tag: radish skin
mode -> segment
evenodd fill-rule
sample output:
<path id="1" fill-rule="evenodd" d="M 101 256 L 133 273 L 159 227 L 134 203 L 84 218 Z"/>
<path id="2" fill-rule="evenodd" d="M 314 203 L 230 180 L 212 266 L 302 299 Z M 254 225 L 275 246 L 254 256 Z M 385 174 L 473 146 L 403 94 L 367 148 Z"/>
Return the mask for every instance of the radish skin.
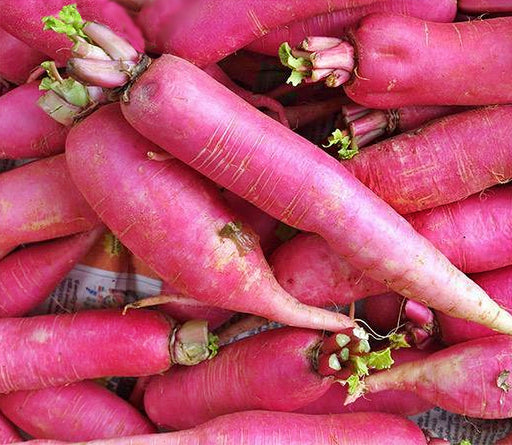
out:
<path id="1" fill-rule="evenodd" d="M 91 230 L 98 225 L 99 221 L 95 213 L 89 206 L 73 183 L 69 174 L 64 155 L 59 155 L 27 164 L 10 171 L 0 174 L 0 232 L 2 236 L 0 240 L 0 253 L 9 251 L 21 244 L 51 239 Z"/>
<path id="2" fill-rule="evenodd" d="M 88 442 L 88 445 L 178 445 L 217 445 L 221 437 L 228 443 L 250 445 L 270 444 L 313 445 L 333 443 L 339 444 L 364 445 L 375 443 L 382 445 L 427 445 L 424 433 L 411 421 L 402 417 L 381 413 L 359 413 L 321 416 L 315 416 L 302 414 L 259 411 L 248 412 L 236 413 L 220 417 L 190 430 L 146 436 L 138 436 L 122 439 L 116 439 Z M 64 443 L 55 441 L 33 441 L 34 445 L 59 445 Z"/>
<path id="3" fill-rule="evenodd" d="M 388 370 L 370 375 L 364 380 L 364 392 L 374 393 L 386 390 L 401 390 L 412 391 L 438 407 L 457 414 L 484 419 L 498 419 L 512 417 L 512 397 L 507 388 L 508 373 L 512 365 L 512 338 L 504 335 L 496 335 L 459 344 L 439 351 L 422 360 L 398 365 Z M 355 397 L 349 396 L 348 403 Z"/>
<path id="4" fill-rule="evenodd" d="M 144 400 L 145 410 L 151 420 L 157 425 L 173 429 L 189 428 L 224 414 L 255 409 L 262 409 L 274 411 L 292 411 L 301 407 L 316 399 L 326 392 L 333 382 L 333 378 L 320 376 L 312 366 L 314 350 L 322 340 L 321 334 L 315 331 L 290 328 L 283 328 L 272 331 L 268 331 L 232 344 L 221 349 L 216 359 L 193 368 L 175 368 L 165 375 L 153 377 L 146 389 Z"/>
<path id="5" fill-rule="evenodd" d="M 159 374 L 168 370 L 174 361 L 186 363 L 181 354 L 183 342 L 171 343 L 179 334 L 171 337 L 175 325 L 168 317 L 155 311 L 136 310 L 128 311 L 124 316 L 120 310 L 94 310 L 70 314 L 47 315 L 25 318 L 0 318 L 0 334 L 4 344 L 9 346 L 0 357 L 0 365 L 2 372 L 0 379 L 0 393 L 9 393 L 14 391 L 40 389 L 45 387 L 66 385 L 81 380 L 112 376 L 131 377 Z M 189 359 L 199 361 L 209 357 L 202 350 Z"/>
<path id="6" fill-rule="evenodd" d="M 44 30 L 42 24 L 42 17 L 55 15 L 69 2 L 65 0 L 46 0 L 42 2 L 38 0 L 0 0 L 0 13 L 2 17 L 2 27 L 13 36 L 21 40 L 31 47 L 39 51 L 58 63 L 64 64 L 70 56 L 71 41 L 64 36 Z M 84 20 L 101 22 L 112 28 L 131 43 L 139 51 L 143 50 L 144 42 L 141 34 L 125 10 L 119 5 L 109 0 L 77 0 L 76 3 Z"/>
<path id="7" fill-rule="evenodd" d="M 295 300 L 278 285 L 250 228 L 241 230 L 242 245 L 221 232 L 239 219 L 225 204 L 216 186 L 174 158 L 161 162 L 150 161 L 146 153 L 158 151 L 157 147 L 135 131 L 123 118 L 118 104 L 112 104 L 97 111 L 71 130 L 66 143 L 66 157 L 73 180 L 86 199 L 102 220 L 128 248 L 158 274 L 161 278 L 186 296 L 198 299 L 205 303 L 226 309 L 257 314 L 289 325 L 335 331 L 354 325 L 353 321 L 344 315 L 304 305 Z M 102 179 L 107 174 L 117 184 L 118 192 L 113 195 L 111 185 Z"/>
<path id="8" fill-rule="evenodd" d="M 249 44 L 245 49 L 274 56 L 278 54 L 280 45 L 284 42 L 289 42 L 293 48 L 308 36 L 343 37 L 349 28 L 353 27 L 364 17 L 372 13 L 381 12 L 391 12 L 420 18 L 437 22 L 450 22 L 454 19 L 457 7 L 456 2 L 451 0 L 435 1 L 425 1 L 419 2 L 415 0 L 389 0 L 385 1 L 372 2 L 358 7 L 357 2 L 353 7 L 331 12 L 327 14 L 312 16 L 300 21 L 296 21 L 289 23 L 285 26 L 272 30 L 266 35 Z"/>
<path id="9" fill-rule="evenodd" d="M 122 105 L 123 114 L 134 128 L 158 145 L 213 180 L 241 196 L 275 218 L 302 230 L 316 232 L 328 241 L 332 248 L 374 279 L 385 282 L 394 290 L 409 298 L 428 302 L 430 306 L 454 316 L 473 320 L 502 332 L 511 332 L 510 323 L 512 316 L 499 308 L 483 291 L 454 267 L 428 242 L 417 235 L 411 227 L 384 203 L 366 189 L 335 160 L 310 143 L 249 106 L 242 100 L 193 65 L 174 56 L 164 55 L 153 63 L 134 85 L 130 93 L 130 102 Z M 207 109 L 200 104 L 205 100 L 211 105 Z"/>
<path id="10" fill-rule="evenodd" d="M 41 53 L 33 49 L 21 41 L 0 28 L 0 76 L 12 83 L 19 84 L 26 82 L 32 70 L 47 58 Z"/>
<path id="11" fill-rule="evenodd" d="M 37 101 L 45 93 L 39 89 L 36 82 L 22 85 L 12 90 L 0 98 L 0 159 L 40 158 L 57 154 L 64 151 L 65 140 L 68 130 L 50 117 L 37 105 Z"/>
<path id="12" fill-rule="evenodd" d="M 0 317 L 11 317 L 22 316 L 44 301 L 71 270 L 78 261 L 82 259 L 104 232 L 104 227 L 99 227 L 89 232 L 27 246 L 10 254 L 0 262 L 0 293 L 2 297 L 0 301 Z"/>
<path id="13" fill-rule="evenodd" d="M 512 159 L 509 141 L 512 135 L 512 106 L 497 106 L 473 110 L 445 117 L 431 123 L 416 131 L 400 135 L 370 146 L 353 158 L 342 163 L 350 172 L 400 213 L 404 214 L 426 209 L 461 200 L 494 185 L 509 181 L 512 177 Z"/>
<path id="14" fill-rule="evenodd" d="M 60 440 L 69 442 L 111 438 L 156 433 L 156 428 L 137 410 L 118 396 L 97 383 L 90 381 L 84 381 L 64 386 L 31 391 L 19 391 L 9 394 L 0 396 L 0 410 L 16 425 L 34 438 Z"/>

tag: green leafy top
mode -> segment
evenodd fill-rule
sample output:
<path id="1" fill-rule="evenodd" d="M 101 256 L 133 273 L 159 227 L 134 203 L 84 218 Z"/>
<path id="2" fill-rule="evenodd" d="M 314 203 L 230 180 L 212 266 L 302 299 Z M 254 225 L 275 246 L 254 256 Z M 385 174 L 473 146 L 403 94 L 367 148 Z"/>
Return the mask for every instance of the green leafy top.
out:
<path id="1" fill-rule="evenodd" d="M 283 65 L 287 67 L 293 69 L 289 77 L 286 82 L 294 86 L 298 86 L 304 78 L 308 77 L 309 73 L 308 72 L 311 65 L 310 61 L 303 57 L 297 57 L 293 56 L 291 46 L 285 41 L 279 48 L 278 54 L 280 60 Z"/>
<path id="2" fill-rule="evenodd" d="M 44 30 L 52 30 L 58 33 L 64 34 L 69 37 L 72 41 L 76 41 L 77 37 L 80 37 L 91 43 L 89 37 L 83 32 L 83 27 L 85 23 L 77 9 L 77 4 L 71 4 L 63 7 L 59 13 L 58 18 L 54 16 L 49 16 L 43 17 L 42 21 L 44 25 Z"/>
<path id="3" fill-rule="evenodd" d="M 343 384 L 348 384 L 348 392 L 350 396 L 360 391 L 362 385 L 361 378 L 369 374 L 369 370 L 372 369 L 380 370 L 389 368 L 393 365 L 394 361 L 391 356 L 391 349 L 389 346 L 388 348 L 370 353 L 365 355 L 352 357 L 351 359 L 354 369 L 354 373 L 347 380 L 340 382 Z"/>
<path id="4" fill-rule="evenodd" d="M 86 107 L 89 103 L 89 95 L 86 87 L 79 82 L 71 78 L 63 79 L 58 72 L 54 62 L 46 61 L 40 65 L 46 70 L 48 77 L 43 78 L 39 86 L 39 90 L 53 91 L 69 103 L 78 107 Z"/>
<path id="5" fill-rule="evenodd" d="M 393 333 L 389 335 L 390 349 L 410 348 L 411 346 L 407 341 L 404 333 Z"/>
<path id="6" fill-rule="evenodd" d="M 472 445 L 470 441 L 466 439 L 464 439 L 458 444 L 461 445 Z"/>
<path id="7" fill-rule="evenodd" d="M 209 333 L 208 336 L 208 349 L 210 352 L 208 359 L 212 359 L 213 358 L 218 354 L 219 344 L 219 337 L 213 334 Z"/>
<path id="8" fill-rule="evenodd" d="M 322 147 L 327 148 L 334 146 L 339 147 L 338 153 L 339 159 L 346 160 L 353 158 L 359 151 L 358 147 L 355 143 L 346 132 L 339 129 L 335 129 L 332 134 L 328 138 L 328 144 Z"/>

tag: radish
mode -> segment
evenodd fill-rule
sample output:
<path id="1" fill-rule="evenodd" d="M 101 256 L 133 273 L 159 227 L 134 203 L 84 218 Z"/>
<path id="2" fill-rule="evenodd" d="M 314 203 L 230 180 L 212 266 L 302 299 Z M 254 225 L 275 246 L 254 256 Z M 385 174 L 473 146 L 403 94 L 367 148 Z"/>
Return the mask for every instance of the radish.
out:
<path id="1" fill-rule="evenodd" d="M 413 130 L 430 121 L 448 115 L 465 111 L 466 107 L 448 106 L 412 106 L 404 107 L 392 110 L 371 110 L 356 104 L 349 104 L 342 107 L 343 120 L 347 128 L 344 132 L 349 135 L 351 141 L 359 147 L 364 146 L 385 135 L 391 134 L 395 132 L 402 133 L 406 131 Z"/>
<path id="2" fill-rule="evenodd" d="M 64 146 L 67 133 L 67 129 L 50 117 L 37 106 L 37 101 L 44 93 L 38 89 L 36 82 L 16 87 L 0 98 L 0 159 L 13 159 L 38 157 L 47 157 L 64 151 Z"/>
<path id="3" fill-rule="evenodd" d="M 343 373 L 345 378 L 356 371 L 358 355 L 370 351 L 366 338 L 360 335 L 358 328 L 328 338 L 323 341 L 321 333 L 311 330 L 292 328 L 281 328 L 256 335 L 221 348 L 215 360 L 190 368 L 175 368 L 165 375 L 152 377 L 144 394 L 145 410 L 151 420 L 158 425 L 174 429 L 190 428 L 220 415 L 234 412 L 261 409 L 276 411 L 292 411 L 306 405 L 324 394 L 335 381 L 331 374 Z M 377 366 L 390 366 L 393 362 L 388 354 Z"/>
<path id="4" fill-rule="evenodd" d="M 358 155 L 342 163 L 350 172 L 400 213 L 404 214 L 435 207 L 460 200 L 494 185 L 507 182 L 512 178 L 512 160 L 509 141 L 509 136 L 512 132 L 512 106 L 497 106 L 472 110 L 439 119 L 414 132 L 406 133 L 378 143 L 366 148 Z M 475 134 L 475 128 L 488 135 L 486 141 Z"/>
<path id="5" fill-rule="evenodd" d="M 437 22 L 450 22 L 454 20 L 456 9 L 456 1 L 446 0 L 436 2 L 409 0 L 389 0 L 385 1 L 361 3 L 361 7 L 356 3 L 352 6 L 325 14 L 312 16 L 302 20 L 289 23 L 284 26 L 272 30 L 266 35 L 245 46 L 248 50 L 270 55 L 276 56 L 283 41 L 289 42 L 291 46 L 296 46 L 308 36 L 342 37 L 350 28 L 355 26 L 364 17 L 372 13 L 385 12 L 407 15 Z"/>
<path id="6" fill-rule="evenodd" d="M 99 227 L 89 232 L 68 237 L 27 246 L 12 253 L 0 261 L 0 293 L 2 297 L 0 304 L 0 317 L 11 317 L 22 316 L 44 301 L 71 270 L 78 261 L 85 255 L 104 232 L 104 227 Z"/>
<path id="7" fill-rule="evenodd" d="M 252 229 L 243 225 L 224 203 L 216 186 L 175 158 L 160 162 L 149 160 L 146 153 L 158 151 L 157 147 L 134 130 L 123 118 L 118 104 L 112 104 L 97 111 L 71 130 L 66 143 L 66 158 L 73 180 L 91 206 L 105 223 L 128 249 L 141 259 L 165 281 L 185 296 L 199 299 L 205 303 L 226 309 L 257 314 L 290 325 L 335 331 L 354 325 L 353 321 L 343 315 L 301 304 L 280 288 L 265 260 Z M 118 192 L 112 195 L 112 185 L 104 180 L 107 174 L 116 185 Z"/>
<path id="8" fill-rule="evenodd" d="M 435 406 L 424 400 L 418 395 L 404 391 L 384 391 L 380 393 L 371 394 L 348 405 L 343 405 L 340 401 L 345 399 L 347 395 L 347 388 L 338 384 L 333 384 L 325 394 L 318 399 L 295 411 L 306 414 L 337 414 L 349 412 L 384 412 L 406 416 L 412 416 L 431 409 Z M 428 356 L 429 352 L 413 348 L 409 349 L 400 349 L 392 352 L 392 357 L 395 362 L 394 366 L 416 360 L 420 360 Z"/>
<path id="9" fill-rule="evenodd" d="M 26 82 L 32 70 L 45 60 L 45 56 L 41 53 L 33 49 L 24 43 L 0 28 L 0 77 L 16 84 L 20 84 Z"/>
<path id="10" fill-rule="evenodd" d="M 387 286 L 371 279 L 358 269 L 354 267 L 334 251 L 324 239 L 317 235 L 308 233 L 301 233 L 278 248 L 269 259 L 273 272 L 281 286 L 288 292 L 303 303 L 322 307 L 326 306 L 345 305 L 368 296 L 382 294 L 388 290 Z"/>
<path id="11" fill-rule="evenodd" d="M 295 0 L 273 2 L 271 8 L 267 3 L 256 0 L 246 0 L 242 3 L 233 1 L 224 1 L 220 3 L 213 0 L 195 1 L 185 5 L 183 1 L 156 0 L 145 4 L 137 18 L 152 51 L 163 53 L 171 53 L 186 59 L 201 67 L 218 61 L 268 33 L 272 29 L 313 16 L 355 7 L 370 8 L 374 4 L 382 4 L 382 1 L 368 0 L 311 0 L 306 3 Z M 451 0 L 444 0 L 440 2 L 422 2 L 415 11 L 419 15 L 439 18 L 450 22 L 454 17 L 456 10 L 455 2 Z M 229 40 L 221 37 L 229 35 Z"/>
<path id="12" fill-rule="evenodd" d="M 429 243 L 421 237 L 387 205 L 366 189 L 336 161 L 307 141 L 256 110 L 192 64 L 171 55 L 164 55 L 154 62 L 134 84 L 129 93 L 130 102 L 122 104 L 123 114 L 136 130 L 209 178 L 241 196 L 275 218 L 300 229 L 320 233 L 338 253 L 350 258 L 353 265 L 407 297 L 427 302 L 431 306 L 456 317 L 470 319 L 502 332 L 511 332 L 512 316 L 495 304 L 486 294 L 459 271 Z M 76 58 L 67 62 L 71 72 L 81 80 L 94 79 L 105 85 L 120 81 L 119 76 L 131 77 L 129 72 L 112 72 L 113 64 L 105 65 L 102 71 L 90 60 Z M 199 104 L 206 99 L 210 105 L 207 110 Z M 103 28 L 103 40 L 112 32 Z M 148 64 L 147 58 L 141 57 L 144 67 Z M 346 230 L 356 226 L 366 230 Z"/>
<path id="13" fill-rule="evenodd" d="M 99 223 L 97 216 L 88 205 L 78 190 L 73 184 L 66 165 L 65 155 L 59 155 L 27 164 L 10 171 L 0 174 L 0 232 L 2 236 L 0 240 L 0 258 L 7 252 L 21 244 L 51 239 L 91 230 Z"/>
<path id="14" fill-rule="evenodd" d="M 64 27 L 71 28 L 77 17 L 73 15 L 73 7 L 65 6 L 68 2 L 64 0 L 46 0 L 42 2 L 38 0 L 0 0 L 0 13 L 2 17 L 2 28 L 31 47 L 46 55 L 59 63 L 64 63 L 69 58 L 72 45 L 69 40 L 56 34 L 45 31 L 41 25 L 41 18 L 57 13 L 62 10 L 60 18 L 65 22 Z M 123 8 L 110 0 L 76 0 L 78 6 L 85 19 L 92 21 L 99 21 L 108 25 L 131 43 L 138 50 L 142 50 L 144 46 L 142 35 Z"/>
<path id="15" fill-rule="evenodd" d="M 228 443 L 249 445 L 272 444 L 305 445 L 336 444 L 366 445 L 377 442 L 381 445 L 425 445 L 427 442 L 423 433 L 412 421 L 395 415 L 380 413 L 360 413 L 320 416 L 315 416 L 302 414 L 259 411 L 250 411 L 223 416 L 190 430 L 153 435 L 136 436 L 123 439 L 116 439 L 87 442 L 91 445 L 195 445 L 199 444 L 210 445 L 218 444 L 220 439 Z M 64 442 L 52 441 L 34 441 L 33 444 L 60 445 Z"/>
<path id="16" fill-rule="evenodd" d="M 24 318 L 0 318 L 0 334 L 4 344 L 4 353 L 0 355 L 0 367 L 2 371 L 0 382 L 0 394 L 14 391 L 38 389 L 69 384 L 81 380 L 112 376 L 129 377 L 149 375 L 165 372 L 174 363 L 189 365 L 195 364 L 210 357 L 214 348 L 204 322 L 188 322 L 180 328 L 166 316 L 155 311 L 136 310 L 127 312 L 124 316 L 120 310 L 94 310 L 70 314 L 47 315 Z"/>
<path id="17" fill-rule="evenodd" d="M 29 391 L 20 391 L 0 396 L 0 411 L 25 432 L 38 439 L 52 439 L 73 442 L 156 433 L 156 429 L 141 413 L 121 398 L 100 385 L 91 381 L 84 381 L 65 386 Z"/>
<path id="18" fill-rule="evenodd" d="M 294 70 L 289 80 L 295 84 L 306 78 L 310 81 L 325 79 L 328 86 L 336 87 L 346 83 L 344 90 L 353 101 L 370 108 L 386 109 L 412 105 L 481 105 L 510 103 L 512 99 L 512 81 L 508 74 L 512 66 L 512 18 L 500 18 L 454 23 L 434 23 L 411 17 L 389 14 L 373 14 L 360 21 L 358 27 L 349 37 L 350 43 L 330 37 L 305 39 L 298 50 L 291 51 L 286 43 L 279 49 L 282 62 Z M 485 84 L 479 81 L 485 78 Z"/>
<path id="19" fill-rule="evenodd" d="M 411 391 L 441 408 L 454 413 L 478 418 L 491 419 L 507 418 L 512 416 L 512 395 L 508 379 L 512 364 L 512 338 L 503 334 L 465 342 L 439 351 L 422 360 L 397 365 L 391 369 L 368 376 L 360 389 L 348 397 L 346 403 L 353 401 L 363 392 L 369 394 L 387 390 L 402 390 Z"/>

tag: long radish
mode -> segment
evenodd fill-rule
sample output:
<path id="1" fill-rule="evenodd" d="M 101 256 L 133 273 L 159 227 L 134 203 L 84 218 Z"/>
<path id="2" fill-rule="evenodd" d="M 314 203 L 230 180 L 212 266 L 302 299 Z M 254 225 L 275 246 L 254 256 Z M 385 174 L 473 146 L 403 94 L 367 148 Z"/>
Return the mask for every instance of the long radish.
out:
<path id="1" fill-rule="evenodd" d="M 416 17 L 437 22 L 449 22 L 453 20 L 456 8 L 456 2 L 450 0 L 437 2 L 420 2 L 413 0 L 389 0 L 369 3 L 360 6 L 356 3 L 352 6 L 325 14 L 312 16 L 300 21 L 295 21 L 277 29 L 273 29 L 266 35 L 247 45 L 246 49 L 260 53 L 276 56 L 282 43 L 289 42 L 291 46 L 295 46 L 309 36 L 343 37 L 350 28 L 356 25 L 364 17 L 372 13 L 383 12 L 389 12 Z"/>
<path id="2" fill-rule="evenodd" d="M 317 232 L 330 243 L 332 248 L 370 276 L 412 299 L 427 301 L 429 305 L 457 317 L 468 318 L 507 333 L 510 316 L 504 313 L 477 287 L 459 272 L 438 252 L 385 204 L 363 187 L 336 161 L 305 140 L 256 111 L 194 66 L 173 56 L 164 55 L 154 63 L 135 84 L 130 92 L 130 102 L 122 105 L 123 114 L 138 131 L 208 177 L 243 197 L 274 217 L 303 230 Z M 207 99 L 211 105 L 206 109 L 199 102 Z M 456 301 L 466 301 L 464 307 Z"/>
<path id="3" fill-rule="evenodd" d="M 406 363 L 392 367 L 392 369 L 370 375 L 365 379 L 362 391 L 368 393 L 374 393 L 386 390 L 403 390 L 412 391 L 434 404 L 453 413 L 487 419 L 498 419 L 512 417 L 512 395 L 509 391 L 509 376 L 512 365 L 512 338 L 504 335 L 496 335 L 459 344 L 437 352 L 422 360 Z M 348 402 L 356 398 L 357 392 L 348 398 Z"/>
<path id="4" fill-rule="evenodd" d="M 29 391 L 20 391 L 0 396 L 0 411 L 25 432 L 38 439 L 52 439 L 73 442 L 156 433 L 156 428 L 140 412 L 118 396 L 97 383 L 90 381 L 84 381 L 65 386 Z"/>
<path id="5" fill-rule="evenodd" d="M 306 3 L 295 0 L 275 1 L 270 4 L 258 0 L 230 1 L 219 2 L 212 0 L 197 1 L 186 4 L 182 1 L 156 0 L 145 5 L 139 14 L 138 21 L 152 50 L 162 53 L 171 53 L 184 58 L 199 66 L 205 66 L 218 61 L 238 50 L 277 27 L 316 15 L 357 7 L 361 8 L 385 2 L 372 0 L 311 0 Z M 445 21 L 452 21 L 456 11 L 455 1 L 450 0 L 432 2 L 423 1 L 415 8 L 418 15 L 432 16 Z M 227 35 L 230 39 L 220 38 Z"/>
<path id="6" fill-rule="evenodd" d="M 40 158 L 56 154 L 64 151 L 64 146 L 67 133 L 67 129 L 50 117 L 37 105 L 37 101 L 44 93 L 38 89 L 37 83 L 31 83 L 15 88 L 0 98 L 0 159 Z"/>
<path id="7" fill-rule="evenodd" d="M 0 317 L 13 317 L 25 315 L 29 311 L 44 301 L 71 270 L 78 261 L 85 255 L 104 232 L 103 226 L 89 232 L 27 246 L 12 253 L 0 261 Z"/>
<path id="8" fill-rule="evenodd" d="M 403 134 L 378 143 L 366 148 L 357 155 L 343 164 L 351 173 L 399 212 L 404 214 L 435 207 L 460 200 L 494 185 L 507 182 L 512 178 L 512 158 L 509 140 L 512 133 L 512 105 L 476 109 L 445 117 L 431 123 L 416 131 Z M 487 134 L 485 138 L 478 137 L 483 133 Z"/>
<path id="9" fill-rule="evenodd" d="M 24 318 L 0 318 L 0 334 L 5 348 L 0 356 L 0 393 L 9 393 L 14 391 L 39 389 L 47 387 L 64 385 L 82 380 L 112 376 L 126 377 L 151 375 L 165 372 L 174 363 L 193 365 L 210 357 L 208 333 L 204 322 L 189 322 L 178 328 L 171 319 L 155 311 L 137 310 L 129 311 L 125 314 L 118 310 L 93 310 L 70 314 L 47 315 Z"/>
<path id="10" fill-rule="evenodd" d="M 327 346 L 336 336 L 323 340 L 322 334 L 316 331 L 286 327 L 262 333 L 223 347 L 215 359 L 192 368 L 175 368 L 165 375 L 152 377 L 144 395 L 145 410 L 151 420 L 158 425 L 176 429 L 192 427 L 223 414 L 254 409 L 265 409 L 275 411 L 293 411 L 315 400 L 327 391 L 334 382 L 334 377 L 325 374 L 324 359 L 330 359 L 331 352 L 340 355 L 342 349 L 346 349 L 345 365 L 355 351 L 361 347 L 364 340 L 359 340 L 352 333 L 341 334 L 343 347 L 338 344 L 332 350 Z"/>
<path id="11" fill-rule="evenodd" d="M 72 178 L 83 195 L 102 220 L 130 250 L 150 267 L 165 281 L 185 295 L 222 308 L 257 314 L 290 325 L 335 331 L 353 325 L 353 321 L 343 315 L 304 305 L 295 300 L 278 285 L 251 229 L 239 224 L 237 216 L 226 206 L 216 186 L 175 158 L 160 162 L 149 160 L 146 153 L 158 151 L 157 147 L 134 130 L 123 118 L 118 104 L 112 104 L 97 111 L 71 130 L 66 143 L 66 158 Z M 113 195 L 111 185 L 102 179 L 107 173 L 119 189 Z"/>
<path id="12" fill-rule="evenodd" d="M 320 416 L 300 414 L 259 411 L 236 413 L 220 417 L 190 430 L 153 435 L 136 436 L 123 439 L 116 439 L 88 442 L 82 445 L 206 445 L 217 445 L 221 439 L 230 444 L 256 445 L 265 444 L 309 445 L 332 444 L 366 445 L 377 442 L 381 445 L 426 445 L 427 441 L 421 430 L 411 421 L 402 417 L 383 413 L 360 413 Z M 63 445 L 63 442 L 53 441 L 34 441 L 33 445 Z"/>
<path id="13" fill-rule="evenodd" d="M 389 14 L 373 14 L 360 21 L 358 27 L 349 36 L 350 43 L 338 39 L 313 37 L 304 41 L 299 50 L 290 51 L 285 44 L 280 50 L 282 62 L 295 69 L 290 79 L 294 84 L 305 78 L 315 81 L 325 79 L 328 86 L 338 86 L 346 83 L 344 90 L 353 101 L 368 108 L 387 109 L 411 105 L 485 105 L 510 103 L 512 99 L 512 82 L 508 74 L 512 65 L 512 18 L 507 17 L 454 23 L 435 23 L 411 17 Z"/>
<path id="14" fill-rule="evenodd" d="M 11 250 L 21 244 L 51 239 L 91 230 L 99 223 L 97 216 L 89 206 L 73 183 L 69 174 L 64 155 L 58 155 L 27 164 L 10 171 L 0 174 L 0 232 L 2 236 L 0 240 L 0 253 Z"/>

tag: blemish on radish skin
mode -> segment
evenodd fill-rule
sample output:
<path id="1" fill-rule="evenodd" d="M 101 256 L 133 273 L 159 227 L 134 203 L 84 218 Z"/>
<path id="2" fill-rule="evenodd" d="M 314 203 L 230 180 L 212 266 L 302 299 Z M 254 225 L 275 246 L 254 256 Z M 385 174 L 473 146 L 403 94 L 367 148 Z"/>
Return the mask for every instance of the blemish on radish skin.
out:
<path id="1" fill-rule="evenodd" d="M 0 199 L 0 214 L 5 213 L 12 207 L 12 203 L 6 200 L 2 199 Z"/>
<path id="2" fill-rule="evenodd" d="M 45 330 L 37 330 L 32 333 L 30 339 L 33 341 L 37 343 L 44 343 L 51 337 L 50 333 Z"/>

